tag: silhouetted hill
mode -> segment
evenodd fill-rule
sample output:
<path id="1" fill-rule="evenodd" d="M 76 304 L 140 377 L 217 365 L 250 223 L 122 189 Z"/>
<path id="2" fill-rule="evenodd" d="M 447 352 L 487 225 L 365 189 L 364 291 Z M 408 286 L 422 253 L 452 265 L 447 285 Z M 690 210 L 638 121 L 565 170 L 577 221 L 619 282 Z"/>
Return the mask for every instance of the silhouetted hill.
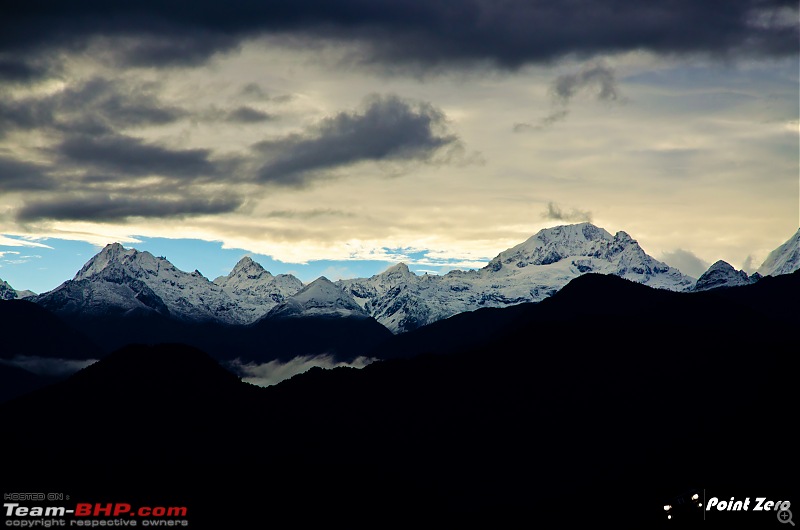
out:
<path id="1" fill-rule="evenodd" d="M 77 330 L 52 313 L 36 304 L 25 300 L 0 300 L 0 321 L 3 331 L 0 337 L 0 358 L 9 359 L 17 355 L 22 355 L 68 359 L 79 359 L 96 358 L 100 353 L 99 347 Z"/>
<path id="2" fill-rule="evenodd" d="M 393 336 L 389 330 L 372 318 L 352 317 L 323 317 L 295 317 L 262 319 L 250 327 L 238 353 L 243 359 L 261 361 L 273 359 L 287 360 L 299 355 L 332 354 L 337 360 L 351 361 L 370 352 Z"/>
<path id="3" fill-rule="evenodd" d="M 800 307 L 796 295 L 800 289 L 800 269 L 790 274 L 775 276 L 766 276 L 760 279 L 755 283 L 745 286 L 714 290 L 710 295 L 730 302 L 748 307 L 769 318 L 796 325 L 800 320 Z"/>
<path id="4" fill-rule="evenodd" d="M 269 362 L 275 359 L 285 361 L 299 355 L 331 354 L 337 361 L 350 361 L 373 350 L 392 336 L 391 332 L 372 318 L 326 317 L 297 317 L 264 319 L 248 326 L 185 322 L 155 313 L 134 315 L 115 315 L 88 317 L 77 315 L 70 317 L 70 324 L 88 335 L 96 342 L 103 345 L 106 353 L 131 344 L 181 343 L 201 348 L 218 360 L 230 360 L 238 357 L 245 361 Z"/>
<path id="5" fill-rule="evenodd" d="M 16 492 L 32 487 L 85 492 L 88 501 L 114 493 L 119 497 L 190 503 L 192 527 L 249 527 L 255 519 L 294 525 L 346 523 L 380 527 L 400 523 L 507 527 L 522 520 L 528 526 L 577 527 L 585 524 L 651 528 L 665 521 L 662 500 L 693 484 L 719 496 L 788 494 L 798 468 L 791 456 L 796 442 L 777 420 L 795 416 L 793 363 L 796 327 L 715 293 L 676 294 L 648 289 L 616 278 L 585 276 L 545 302 L 521 308 L 489 338 L 449 355 L 428 355 L 375 363 L 363 369 L 313 370 L 265 390 L 237 382 L 201 353 L 181 346 L 134 347 L 110 356 L 61 384 L 0 406 L 0 438 L 14 459 L 4 464 L 4 478 Z M 787 285 L 758 293 L 759 304 L 798 298 L 797 288 Z M 760 524 L 756 513 L 729 520 L 722 527 Z"/>
<path id="6" fill-rule="evenodd" d="M 525 338 L 526 342 L 541 340 L 535 333 L 550 333 L 547 329 L 532 324 L 555 321 L 562 322 L 580 317 L 595 319 L 618 319 L 637 326 L 657 318 L 665 325 L 675 326 L 674 333 L 682 333 L 681 329 L 686 323 L 706 332 L 715 325 L 729 326 L 736 322 L 746 325 L 750 319 L 761 319 L 762 325 L 772 325 L 773 321 L 788 323 L 800 321 L 800 304 L 796 303 L 793 293 L 800 291 L 800 275 L 795 274 L 766 279 L 764 283 L 700 293 L 680 293 L 652 288 L 611 275 L 587 274 L 573 280 L 555 295 L 538 303 L 523 304 L 501 309 L 483 309 L 458 315 L 395 337 L 372 352 L 371 356 L 384 359 L 410 357 L 424 353 L 451 353 L 484 345 L 499 335 L 506 334 L 520 326 L 529 328 L 532 336 Z M 572 330 L 562 340 L 569 341 L 576 334 Z"/>
<path id="7" fill-rule="evenodd" d="M 139 344 L 180 343 L 203 348 L 211 354 L 222 357 L 230 346 L 230 340 L 233 335 L 229 330 L 242 330 L 244 326 L 229 326 L 209 322 L 201 324 L 182 321 L 152 312 L 124 315 L 112 314 L 100 316 L 94 315 L 71 314 L 64 317 L 69 324 L 87 335 L 96 343 L 102 346 L 105 355 L 128 345 Z"/>
<path id="8" fill-rule="evenodd" d="M 60 379 L 57 378 L 38 375 L 31 372 L 15 366 L 5 364 L 0 361 L 0 403 L 15 397 L 21 396 L 48 385 Z"/>
<path id="9" fill-rule="evenodd" d="M 86 396 L 91 400 L 96 400 L 98 392 L 124 399 L 132 394 L 142 393 L 141 400 L 155 401 L 161 398 L 161 393 L 190 397 L 194 400 L 202 398 L 209 401 L 213 395 L 240 388 L 240 380 L 201 350 L 179 344 L 163 344 L 150 347 L 135 345 L 125 347 L 108 356 L 102 361 L 82 369 L 61 385 L 70 394 Z M 142 392 L 142 382 L 147 382 L 146 392 Z"/>

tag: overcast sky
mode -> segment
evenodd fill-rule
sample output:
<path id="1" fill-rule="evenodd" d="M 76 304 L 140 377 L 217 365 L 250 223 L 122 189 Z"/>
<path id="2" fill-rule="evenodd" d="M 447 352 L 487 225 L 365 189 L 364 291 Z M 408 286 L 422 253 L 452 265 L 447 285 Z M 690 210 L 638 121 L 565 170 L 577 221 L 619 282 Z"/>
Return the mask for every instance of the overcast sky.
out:
<path id="1" fill-rule="evenodd" d="M 458 0 L 177 2 L 173 1 L 77 2 L 27 1 L 4 7 L 0 27 L 0 277 L 19 289 L 46 290 L 71 277 L 99 246 L 115 241 L 137 248 L 170 249 L 177 266 L 216 277 L 247 252 L 274 272 L 296 272 L 305 282 L 324 272 L 333 278 L 375 273 L 390 262 L 405 260 L 414 270 L 435 272 L 478 266 L 545 227 L 588 220 L 612 233 L 625 229 L 651 254 L 695 277 L 718 258 L 752 271 L 800 225 L 798 141 L 798 3 L 794 0 L 675 0 L 646 2 L 614 0 Z"/>

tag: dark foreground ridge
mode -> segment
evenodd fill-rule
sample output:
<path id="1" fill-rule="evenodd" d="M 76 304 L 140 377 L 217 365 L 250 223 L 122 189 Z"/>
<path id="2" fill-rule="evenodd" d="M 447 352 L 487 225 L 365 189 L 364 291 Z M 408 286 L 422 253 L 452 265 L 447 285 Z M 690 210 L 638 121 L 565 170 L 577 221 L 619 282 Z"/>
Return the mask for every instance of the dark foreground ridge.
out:
<path id="1" fill-rule="evenodd" d="M 3 331 L 0 337 L 0 358 L 9 359 L 17 355 L 52 357 L 64 359 L 78 359 L 97 358 L 102 354 L 101 349 L 84 335 L 69 325 L 65 321 L 39 305 L 26 300 L 0 300 L 0 321 Z"/>
<path id="2" fill-rule="evenodd" d="M 120 350 L 63 382 L 1 405 L 3 452 L 3 491 L 66 491 L 92 502 L 186 503 L 192 528 L 243 528 L 344 522 L 381 528 L 398 524 L 481 524 L 500 529 L 522 520 L 526 526 L 649 528 L 665 523 L 663 503 L 689 488 L 699 488 L 726 498 L 736 495 L 787 497 L 797 480 L 796 441 L 779 422 L 796 417 L 794 373 L 797 321 L 783 311 L 799 298 L 799 273 L 724 292 L 681 294 L 653 290 L 614 277 L 586 275 L 541 304 L 512 309 L 511 317 L 482 340 L 446 355 L 427 355 L 375 363 L 363 369 L 312 370 L 274 387 L 258 388 L 240 382 L 203 352 L 183 345 L 133 346 Z M 777 523 L 773 514 L 713 513 L 722 527 L 768 527 Z M 479 311 L 469 325 L 480 326 Z"/>

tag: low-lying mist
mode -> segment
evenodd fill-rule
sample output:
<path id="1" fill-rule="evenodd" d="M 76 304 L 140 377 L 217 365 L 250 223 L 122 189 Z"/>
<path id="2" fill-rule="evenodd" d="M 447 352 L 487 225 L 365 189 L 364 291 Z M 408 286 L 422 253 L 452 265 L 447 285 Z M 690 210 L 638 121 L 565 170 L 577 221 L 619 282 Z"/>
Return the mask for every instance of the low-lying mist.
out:
<path id="1" fill-rule="evenodd" d="M 350 362 L 336 361 L 333 355 L 327 354 L 313 355 L 298 356 L 286 362 L 275 360 L 266 363 L 244 362 L 238 359 L 229 362 L 225 365 L 240 377 L 245 382 L 261 386 L 270 386 L 305 372 L 314 367 L 320 367 L 324 369 L 330 369 L 340 367 L 362 368 L 372 363 L 375 359 L 362 356 L 356 358 Z"/>

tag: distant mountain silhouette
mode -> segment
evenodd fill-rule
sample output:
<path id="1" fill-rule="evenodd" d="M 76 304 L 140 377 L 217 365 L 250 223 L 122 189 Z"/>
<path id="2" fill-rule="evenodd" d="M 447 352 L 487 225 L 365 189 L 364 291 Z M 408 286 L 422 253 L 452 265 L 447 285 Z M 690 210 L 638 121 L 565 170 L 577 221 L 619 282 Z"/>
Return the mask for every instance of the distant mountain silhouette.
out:
<path id="1" fill-rule="evenodd" d="M 0 358 L 8 359 L 16 355 L 28 355 L 69 359 L 85 359 L 99 356 L 101 351 L 99 347 L 82 334 L 58 317 L 36 304 L 25 300 L 0 300 L 0 321 L 3 330 L 0 336 Z"/>
<path id="2" fill-rule="evenodd" d="M 369 317 L 302 316 L 264 319 L 247 326 L 188 322 L 151 312 L 134 315 L 110 315 L 100 316 L 68 315 L 63 318 L 69 325 L 90 337 L 97 344 L 102 345 L 102 355 L 131 344 L 181 343 L 201 348 L 218 360 L 230 360 L 238 357 L 246 361 L 266 362 L 274 360 L 285 361 L 299 355 L 330 354 L 336 361 L 350 361 L 371 351 L 393 336 L 390 331 Z"/>
<path id="3" fill-rule="evenodd" d="M 243 360 L 262 361 L 274 359 L 285 361 L 299 355 L 308 355 L 331 354 L 339 361 L 351 361 L 355 358 L 375 351 L 378 346 L 394 336 L 390 331 L 371 317 L 348 316 L 307 316 L 305 317 L 279 317 L 265 318 L 254 324 L 245 332 L 244 339 L 237 353 Z"/>
<path id="4" fill-rule="evenodd" d="M 0 360 L 0 402 L 4 401 L 30 393 L 35 390 L 49 385 L 59 380 L 59 378 L 50 377 L 38 375 L 13 365 L 4 364 Z"/>
<path id="5" fill-rule="evenodd" d="M 238 381 L 200 351 L 180 345 L 134 346 L 113 354 L 62 383 L 0 405 L 0 436 L 11 459 L 3 465 L 4 482 L 16 492 L 32 487 L 89 492 L 83 495 L 189 503 L 194 528 L 249 527 L 255 519 L 294 525 L 346 523 L 381 527 L 396 524 L 484 525 L 498 529 L 523 521 L 526 526 L 574 527 L 585 524 L 651 528 L 665 522 L 662 499 L 682 492 L 688 483 L 720 492 L 787 495 L 796 478 L 795 440 L 778 420 L 796 416 L 793 358 L 796 345 L 796 321 L 776 310 L 799 298 L 798 275 L 773 278 L 771 282 L 702 293 L 674 293 L 655 290 L 617 278 L 586 275 L 539 304 L 492 312 L 474 312 L 470 325 L 477 326 L 484 315 L 495 322 L 491 334 L 448 354 L 383 361 L 360 369 L 313 370 L 263 390 Z M 726 525 L 752 523 L 746 514 Z"/>

